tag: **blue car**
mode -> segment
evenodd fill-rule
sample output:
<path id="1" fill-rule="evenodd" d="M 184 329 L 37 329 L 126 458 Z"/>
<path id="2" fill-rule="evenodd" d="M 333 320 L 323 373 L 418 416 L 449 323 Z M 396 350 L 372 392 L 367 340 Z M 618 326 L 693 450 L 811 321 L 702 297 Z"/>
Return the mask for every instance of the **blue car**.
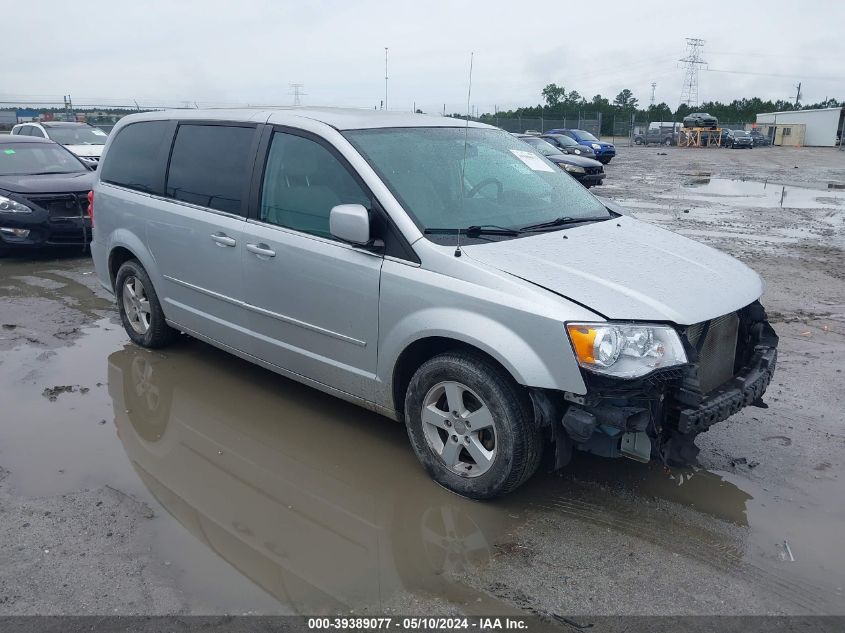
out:
<path id="1" fill-rule="evenodd" d="M 595 154 L 595 159 L 607 165 L 616 154 L 615 146 L 613 144 L 601 141 L 592 134 L 584 130 L 574 129 L 554 129 L 546 132 L 546 134 L 560 134 L 568 136 L 576 141 L 580 144 L 592 148 Z"/>

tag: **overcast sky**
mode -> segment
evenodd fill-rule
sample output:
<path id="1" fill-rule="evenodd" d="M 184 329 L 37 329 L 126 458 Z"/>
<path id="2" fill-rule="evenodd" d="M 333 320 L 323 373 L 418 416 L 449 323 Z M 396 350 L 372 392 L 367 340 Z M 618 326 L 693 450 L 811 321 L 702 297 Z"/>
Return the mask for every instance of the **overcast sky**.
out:
<path id="1" fill-rule="evenodd" d="M 292 104 L 289 83 L 304 83 L 303 104 L 373 107 L 384 97 L 384 47 L 389 47 L 389 108 L 410 110 L 414 104 L 428 112 L 465 110 L 470 51 L 475 51 L 472 102 L 479 112 L 540 103 L 540 89 L 552 81 L 589 98 L 598 93 L 611 99 L 623 88 L 630 88 L 643 105 L 649 103 L 652 82 L 657 82 L 656 99 L 677 107 L 684 77 L 679 59 L 685 55 L 685 36 L 706 39 L 703 55 L 710 69 L 700 71 L 699 101 L 731 99 L 746 96 L 793 99 L 800 80 L 805 104 L 831 97 L 845 100 L 845 0 L 755 2 L 711 0 L 683 3 L 534 1 L 439 2 L 435 1 L 239 0 L 235 1 L 191 0 L 75 3 L 40 0 L 33 11 L 16 8 L 29 18 L 20 29 L 12 11 L 4 14 L 0 101 L 61 101 L 62 94 L 71 94 L 75 104 L 102 103 L 179 105 L 185 102 L 208 104 Z"/>

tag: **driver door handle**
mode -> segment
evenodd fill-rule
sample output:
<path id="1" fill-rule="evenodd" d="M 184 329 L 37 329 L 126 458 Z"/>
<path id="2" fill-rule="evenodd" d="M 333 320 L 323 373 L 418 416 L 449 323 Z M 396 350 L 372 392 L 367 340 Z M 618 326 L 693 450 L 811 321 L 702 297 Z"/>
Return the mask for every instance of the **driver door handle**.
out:
<path id="1" fill-rule="evenodd" d="M 218 245 L 224 247 L 232 247 L 236 246 L 236 240 L 232 238 L 221 232 L 211 234 L 211 239 Z"/>
<path id="2" fill-rule="evenodd" d="M 276 253 L 270 247 L 263 243 L 257 244 L 247 244 L 246 247 L 247 250 L 253 253 L 261 258 L 270 258 L 275 257 Z"/>

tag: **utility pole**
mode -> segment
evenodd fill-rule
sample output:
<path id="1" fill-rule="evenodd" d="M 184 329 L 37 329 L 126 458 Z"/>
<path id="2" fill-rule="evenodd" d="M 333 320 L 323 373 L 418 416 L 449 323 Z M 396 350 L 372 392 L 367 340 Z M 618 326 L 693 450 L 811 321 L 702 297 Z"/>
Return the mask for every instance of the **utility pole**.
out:
<path id="1" fill-rule="evenodd" d="M 387 110 L 388 106 L 388 47 L 385 47 L 385 90 L 384 105 L 384 109 Z"/>
<path id="2" fill-rule="evenodd" d="M 801 87 L 802 83 L 800 81 L 799 83 L 796 87 L 797 90 L 794 107 L 797 108 L 799 104 L 799 101 L 801 97 Z"/>
<path id="3" fill-rule="evenodd" d="M 651 85 L 652 90 L 651 94 L 650 105 L 653 106 L 655 105 L 655 96 L 656 82 L 652 82 Z"/>
<path id="4" fill-rule="evenodd" d="M 701 53 L 705 40 L 697 38 L 686 38 L 687 46 L 687 52 L 685 57 L 679 60 L 686 65 L 684 84 L 682 90 L 680 102 L 691 106 L 698 106 L 698 81 L 699 67 L 707 63 L 701 57 Z"/>
<path id="5" fill-rule="evenodd" d="M 298 83 L 289 83 L 290 90 L 288 94 L 290 94 L 294 96 L 293 103 L 294 106 L 301 106 L 301 96 L 305 96 L 307 94 L 302 92 L 302 88 L 304 88 L 304 84 Z"/>

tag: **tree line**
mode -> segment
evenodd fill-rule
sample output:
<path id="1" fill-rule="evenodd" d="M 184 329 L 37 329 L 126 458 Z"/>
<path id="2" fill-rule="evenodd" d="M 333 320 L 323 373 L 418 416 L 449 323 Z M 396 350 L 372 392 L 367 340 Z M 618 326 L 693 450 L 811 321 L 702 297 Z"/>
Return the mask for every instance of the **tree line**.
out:
<path id="1" fill-rule="evenodd" d="M 612 101 L 598 94 L 588 100 L 575 90 L 567 91 L 565 87 L 552 83 L 545 86 L 540 94 L 544 102 L 534 106 L 527 106 L 505 111 L 481 114 L 478 118 L 483 121 L 494 123 L 496 118 L 545 118 L 552 119 L 575 118 L 580 114 L 585 117 L 601 112 L 603 134 L 613 134 L 614 119 L 618 121 L 655 121 L 681 121 L 685 116 L 694 111 L 707 112 L 721 121 L 736 123 L 755 122 L 757 113 L 780 111 L 834 107 L 845 107 L 845 100 L 828 99 L 820 103 L 804 104 L 783 100 L 763 100 L 758 97 L 735 99 L 729 103 L 708 101 L 694 107 L 681 103 L 674 111 L 664 102 L 643 107 L 630 89 L 623 89 Z"/>

